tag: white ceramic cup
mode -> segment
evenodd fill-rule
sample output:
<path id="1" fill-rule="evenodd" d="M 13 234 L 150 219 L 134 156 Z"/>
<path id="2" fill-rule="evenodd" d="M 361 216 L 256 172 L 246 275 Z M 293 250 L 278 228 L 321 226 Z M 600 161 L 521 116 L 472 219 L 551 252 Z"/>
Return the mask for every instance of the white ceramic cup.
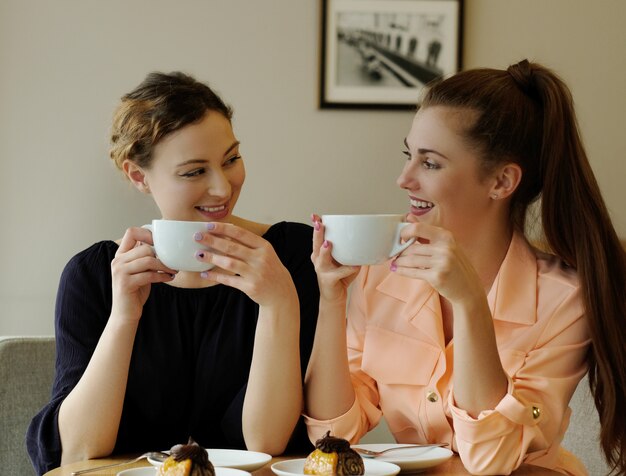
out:
<path id="1" fill-rule="evenodd" d="M 323 215 L 322 219 L 325 229 L 325 239 L 332 243 L 331 254 L 336 261 L 344 265 L 370 265 L 379 264 L 398 254 L 412 244 L 416 240 L 412 239 L 402 243 L 400 237 L 401 229 L 409 223 L 403 222 L 404 214 L 372 214 L 370 215 Z"/>
<path id="2" fill-rule="evenodd" d="M 214 267 L 213 264 L 200 261 L 196 258 L 197 251 L 206 251 L 211 249 L 194 240 L 194 234 L 197 232 L 203 232 L 207 231 L 206 222 L 192 221 L 178 221 L 174 220 L 156 219 L 150 224 L 142 226 L 151 231 L 156 255 L 161 262 L 170 268 L 179 271 L 185 271 L 200 272 L 208 270 Z"/>

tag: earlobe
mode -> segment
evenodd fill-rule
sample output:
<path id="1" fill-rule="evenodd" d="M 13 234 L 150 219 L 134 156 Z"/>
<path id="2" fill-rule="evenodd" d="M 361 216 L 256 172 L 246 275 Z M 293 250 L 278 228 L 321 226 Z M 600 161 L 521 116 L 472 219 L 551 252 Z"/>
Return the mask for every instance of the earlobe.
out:
<path id="1" fill-rule="evenodd" d="M 150 193 L 150 189 L 148 185 L 147 180 L 145 173 L 142 168 L 133 162 L 129 160 L 125 160 L 122 165 L 123 170 L 125 174 L 134 186 L 140 191 L 144 193 Z"/>
<path id="2" fill-rule="evenodd" d="M 494 185 L 490 191 L 489 195 L 491 199 L 495 200 L 498 199 L 506 198 L 512 195 L 518 187 L 522 177 L 522 171 L 520 165 L 513 163 L 509 163 L 502 167 L 500 171 L 496 176 Z"/>

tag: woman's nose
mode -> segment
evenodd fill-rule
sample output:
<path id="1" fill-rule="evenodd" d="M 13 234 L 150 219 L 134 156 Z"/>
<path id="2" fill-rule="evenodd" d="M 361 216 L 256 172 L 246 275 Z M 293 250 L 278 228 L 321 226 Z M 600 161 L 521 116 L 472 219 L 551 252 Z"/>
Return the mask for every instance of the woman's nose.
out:
<path id="1" fill-rule="evenodd" d="M 413 161 L 409 160 L 405 165 L 401 173 L 397 179 L 396 182 L 399 187 L 405 189 L 415 189 L 419 188 L 416 171 L 412 165 Z"/>
<path id="2" fill-rule="evenodd" d="M 208 194 L 212 196 L 223 197 L 227 197 L 230 193 L 231 186 L 229 181 L 224 173 L 220 169 L 220 171 L 212 173 L 210 175 L 207 187 Z"/>

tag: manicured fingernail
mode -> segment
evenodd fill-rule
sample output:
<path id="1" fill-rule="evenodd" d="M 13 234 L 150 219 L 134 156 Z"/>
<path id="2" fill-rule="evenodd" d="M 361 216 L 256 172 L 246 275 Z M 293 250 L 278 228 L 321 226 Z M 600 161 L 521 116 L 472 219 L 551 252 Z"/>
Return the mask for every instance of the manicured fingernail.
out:
<path id="1" fill-rule="evenodd" d="M 390 270 L 393 272 L 395 272 L 397 270 L 397 266 L 395 262 L 392 262 L 390 266 Z"/>
<path id="2" fill-rule="evenodd" d="M 314 229 L 317 231 L 319 231 L 321 227 L 319 221 L 315 221 L 314 224 Z"/>
<path id="3" fill-rule="evenodd" d="M 194 235 L 194 239 L 197 241 L 203 240 L 202 239 L 203 236 L 201 232 L 195 232 Z"/>
<path id="4" fill-rule="evenodd" d="M 215 228 L 215 224 L 213 223 L 207 223 L 206 225 L 206 229 L 209 230 L 213 230 Z"/>
<path id="5" fill-rule="evenodd" d="M 324 248 L 328 248 L 329 246 L 329 242 L 326 240 L 324 240 L 323 245 Z"/>
<path id="6" fill-rule="evenodd" d="M 208 273 L 205 271 L 201 272 L 200 275 L 201 277 L 206 279 L 207 277 L 208 279 Z"/>
<path id="7" fill-rule="evenodd" d="M 200 251 L 196 251 L 196 257 L 199 258 L 204 258 L 205 255 L 204 252 Z"/>

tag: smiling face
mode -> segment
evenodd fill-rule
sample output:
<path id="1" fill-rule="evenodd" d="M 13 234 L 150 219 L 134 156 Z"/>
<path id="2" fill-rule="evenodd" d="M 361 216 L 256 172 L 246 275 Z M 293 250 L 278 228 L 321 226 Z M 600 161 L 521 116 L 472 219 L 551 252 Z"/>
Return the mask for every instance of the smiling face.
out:
<path id="1" fill-rule="evenodd" d="M 234 134 L 230 121 L 220 113 L 215 111 L 208 111 L 200 121 L 188 125 L 166 136 L 154 147 L 153 158 L 149 168 L 142 168 L 130 161 L 124 162 L 124 170 L 133 183 L 141 190 L 152 195 L 164 219 L 195 221 L 230 221 L 245 178 L 245 171 L 242 159 L 239 153 L 239 143 Z"/>
<path id="2" fill-rule="evenodd" d="M 406 140 L 408 159 L 401 174 L 397 180 L 398 185 L 408 192 L 410 203 L 410 213 L 421 221 L 450 230 L 458 238 L 482 223 L 486 219 L 491 202 L 490 194 L 493 190 L 495 179 L 481 170 L 479 154 L 470 147 L 461 134 L 463 127 L 475 120 L 474 114 L 470 111 L 438 106 L 432 106 L 418 111 Z"/>

